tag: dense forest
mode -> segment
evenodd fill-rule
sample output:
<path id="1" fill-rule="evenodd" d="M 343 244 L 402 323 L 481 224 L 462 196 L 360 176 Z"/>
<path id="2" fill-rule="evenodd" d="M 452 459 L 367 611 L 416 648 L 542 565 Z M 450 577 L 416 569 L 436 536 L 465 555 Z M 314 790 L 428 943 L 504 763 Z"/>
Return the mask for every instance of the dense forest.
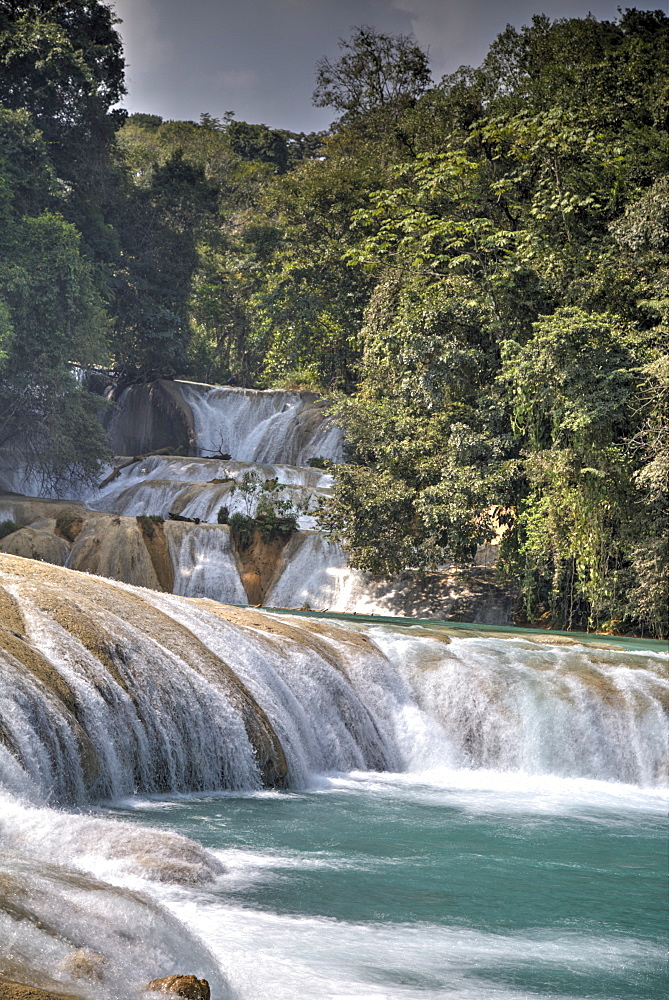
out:
<path id="1" fill-rule="evenodd" d="M 348 462 L 337 468 L 335 496 L 320 512 L 321 525 L 343 542 L 353 566 L 383 574 L 471 561 L 477 546 L 503 533 L 499 571 L 522 589 L 525 620 L 555 627 L 666 633 L 668 547 L 666 528 L 669 461 L 669 19 L 660 11 L 624 10 L 616 21 L 535 17 L 527 28 L 506 28 L 481 64 L 433 82 L 427 56 L 411 37 L 387 35 L 364 25 L 340 42 L 340 57 L 317 65 L 313 103 L 332 110 L 334 121 L 327 134 L 297 134 L 206 112 L 194 123 L 117 110 L 125 92 L 122 47 L 114 14 L 101 0 L 0 0 L 0 449 L 20 442 L 31 463 L 54 487 L 64 475 L 94 476 L 105 456 L 100 373 L 111 374 L 120 386 L 161 377 L 221 382 L 233 376 L 244 386 L 313 389 L 327 394 L 347 440 Z"/>

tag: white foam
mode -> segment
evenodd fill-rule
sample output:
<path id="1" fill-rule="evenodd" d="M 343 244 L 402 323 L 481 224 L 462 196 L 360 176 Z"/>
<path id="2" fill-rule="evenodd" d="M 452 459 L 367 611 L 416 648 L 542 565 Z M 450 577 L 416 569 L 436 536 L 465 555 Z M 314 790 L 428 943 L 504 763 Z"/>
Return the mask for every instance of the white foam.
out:
<path id="1" fill-rule="evenodd" d="M 660 968 L 664 959 L 663 948 L 629 937 L 604 937 L 537 928 L 523 934 L 493 934 L 473 929 L 425 924 L 352 923 L 317 917 L 298 917 L 209 904 L 204 911 L 194 900 L 172 893 L 166 904 L 194 930 L 204 933 L 238 995 L 256 1000 L 291 1000 L 305 995 L 316 1000 L 331 1000 L 335 997 L 416 1000 L 450 995 L 458 1000 L 529 1000 L 545 993 L 505 985 L 498 974 L 519 969 L 566 969 L 579 975 L 604 973 L 615 976 L 622 969 L 643 971 L 653 966 Z M 495 981 L 487 980 L 481 969 L 495 969 Z"/>

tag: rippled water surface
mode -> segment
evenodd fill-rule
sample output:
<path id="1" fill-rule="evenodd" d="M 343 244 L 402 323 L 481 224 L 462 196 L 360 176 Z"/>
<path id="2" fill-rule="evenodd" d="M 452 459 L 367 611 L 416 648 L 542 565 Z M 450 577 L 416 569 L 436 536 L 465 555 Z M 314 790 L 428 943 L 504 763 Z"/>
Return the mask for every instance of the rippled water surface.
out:
<path id="1" fill-rule="evenodd" d="M 549 997 L 554 998 L 663 998 L 666 994 L 666 802 L 661 794 L 630 786 L 580 779 L 534 778 L 483 771 L 434 771 L 420 775 L 353 774 L 321 779 L 311 791 L 177 800 L 133 800 L 112 811 L 146 825 L 176 830 L 215 850 L 228 870 L 213 890 L 156 889 L 157 894 L 211 946 L 240 998 L 425 998 Z"/>

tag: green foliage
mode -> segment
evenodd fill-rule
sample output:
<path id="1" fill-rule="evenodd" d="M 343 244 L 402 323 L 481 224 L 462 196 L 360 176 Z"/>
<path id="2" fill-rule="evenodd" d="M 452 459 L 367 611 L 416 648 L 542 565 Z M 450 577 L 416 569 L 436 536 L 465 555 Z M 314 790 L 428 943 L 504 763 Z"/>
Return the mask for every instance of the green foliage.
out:
<path id="1" fill-rule="evenodd" d="M 49 208 L 53 176 L 41 136 L 24 112 L 0 112 L 0 127 L 13 161 L 0 161 L 0 191 L 4 192 L 4 213 L 0 214 L 0 284 L 3 290 L 0 317 L 0 365 L 0 446 L 18 448 L 23 454 L 27 469 L 52 488 L 65 478 L 94 478 L 106 453 L 106 437 L 98 419 L 102 402 L 78 385 L 71 372 L 70 363 L 85 365 L 105 359 L 104 337 L 107 320 L 101 297 L 96 287 L 94 269 L 83 251 L 81 237 L 74 226 Z"/>
<path id="2" fill-rule="evenodd" d="M 21 526 L 9 519 L 7 519 L 0 522 L 0 539 L 4 538 L 11 534 L 20 529 Z"/>
<path id="3" fill-rule="evenodd" d="M 241 493 L 245 507 L 245 513 L 235 512 L 229 519 L 230 528 L 237 545 L 242 550 L 249 547 L 256 531 L 259 531 L 264 541 L 269 542 L 278 537 L 285 541 L 298 527 L 298 516 L 308 510 L 311 504 L 311 496 L 307 494 L 301 502 L 295 501 L 291 496 L 284 494 L 284 487 L 275 479 L 264 480 L 256 471 L 246 471 L 241 480 L 233 484 L 229 494 Z"/>
<path id="4" fill-rule="evenodd" d="M 89 252 L 100 260 L 109 261 L 118 251 L 118 245 L 108 219 L 118 172 L 112 158 L 114 136 L 124 117 L 124 112 L 113 109 L 125 92 L 121 39 L 114 27 L 116 20 L 111 8 L 98 0 L 37 0 L 31 2 L 2 3 L 0 11 L 0 105 L 13 110 L 24 109 L 44 138 L 54 172 L 59 179 L 57 208 L 81 231 Z"/>
<path id="5" fill-rule="evenodd" d="M 359 27 L 341 44 L 339 59 L 319 62 L 315 101 L 341 115 L 327 135 L 304 135 L 204 113 L 196 124 L 114 111 L 124 90 L 121 46 L 112 9 L 100 0 L 17 0 L 0 8 L 0 446 L 22 450 L 30 469 L 55 490 L 68 476 L 93 477 L 105 452 L 99 400 L 74 381 L 70 366 L 111 363 L 123 382 L 173 376 L 326 391 L 334 397 L 333 413 L 345 432 L 348 463 L 337 468 L 334 495 L 320 509 L 321 524 L 343 541 L 353 565 L 383 574 L 470 560 L 479 545 L 505 530 L 501 569 L 522 585 L 528 619 L 568 627 L 616 627 L 666 633 L 668 445 L 669 195 L 669 19 L 659 11 L 625 10 L 616 20 L 535 18 L 522 30 L 506 27 L 479 68 L 463 67 L 431 88 L 427 58 L 412 38 Z M 234 487 L 245 499 L 245 512 L 229 518 L 238 546 L 291 533 L 299 510 L 276 482 L 249 478 Z"/>
<path id="6" fill-rule="evenodd" d="M 217 516 L 217 523 L 222 524 L 228 524 L 230 519 L 229 512 L 229 508 L 226 506 L 222 506 L 218 509 Z"/>
<path id="7" fill-rule="evenodd" d="M 636 373 L 641 357 L 641 338 L 613 316 L 593 314 L 573 307 L 559 310 L 534 325 L 534 337 L 523 347 L 508 340 L 504 345 L 504 363 L 500 372 L 509 389 L 514 430 L 527 438 L 533 449 L 570 447 L 586 457 L 591 451 L 607 446 L 627 430 L 632 414 Z"/>
<path id="8" fill-rule="evenodd" d="M 255 519 L 249 516 L 239 512 L 235 512 L 230 517 L 229 522 L 231 535 L 237 549 L 242 552 L 249 548 L 252 543 L 255 534 L 256 526 Z"/>
<path id="9" fill-rule="evenodd" d="M 668 248 L 666 171 L 668 121 L 659 111 L 667 88 L 668 18 L 631 10 L 616 24 L 589 19 L 553 22 L 538 16 L 529 28 L 503 32 L 479 71 L 462 70 L 404 114 L 400 124 L 410 156 L 395 155 L 381 184 L 354 213 L 356 238 L 343 250 L 348 260 L 375 277 L 376 284 L 366 306 L 357 394 L 339 399 L 334 411 L 347 436 L 350 465 L 338 468 L 334 496 L 321 511 L 321 524 L 341 539 L 354 566 L 385 573 L 471 558 L 477 546 L 504 527 L 503 569 L 521 582 L 529 618 L 564 627 L 602 627 L 605 622 L 666 632 L 666 546 L 658 541 L 666 531 L 666 396 L 659 388 L 665 376 Z"/>
<path id="10" fill-rule="evenodd" d="M 138 515 L 136 518 L 137 523 L 142 533 L 146 538 L 150 539 L 154 538 L 157 526 L 164 524 L 164 518 L 160 515 Z"/>
<path id="11" fill-rule="evenodd" d="M 81 515 L 72 510 L 65 510 L 60 513 L 56 519 L 55 527 L 56 533 L 73 543 L 83 522 Z"/>
<path id="12" fill-rule="evenodd" d="M 339 39 L 341 54 L 336 62 L 324 57 L 317 63 L 317 82 L 312 102 L 318 107 L 331 107 L 350 120 L 381 109 L 397 112 L 413 102 L 428 89 L 431 77 L 427 55 L 418 46 L 412 36 L 383 34 L 367 26 L 354 28 L 350 40 Z"/>
<path id="13" fill-rule="evenodd" d="M 156 167 L 147 186 L 135 188 L 128 197 L 127 214 L 117 223 L 124 247 L 123 264 L 116 272 L 117 288 L 114 304 L 115 321 L 112 342 L 115 368 L 124 380 L 147 379 L 182 374 L 187 366 L 187 348 L 190 337 L 188 325 L 188 306 L 193 275 L 197 266 L 197 240 L 199 229 L 216 208 L 216 193 L 205 177 L 202 168 L 192 165 L 178 151 L 163 165 Z"/>

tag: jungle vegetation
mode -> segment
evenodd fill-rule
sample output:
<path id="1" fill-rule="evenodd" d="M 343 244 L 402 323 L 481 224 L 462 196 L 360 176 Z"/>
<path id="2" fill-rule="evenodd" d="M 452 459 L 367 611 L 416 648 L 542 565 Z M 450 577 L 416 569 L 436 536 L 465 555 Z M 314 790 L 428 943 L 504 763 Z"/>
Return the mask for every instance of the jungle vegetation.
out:
<path id="1" fill-rule="evenodd" d="M 535 18 L 523 28 L 508 27 L 493 43 L 482 65 L 432 81 L 428 58 L 411 37 L 387 35 L 363 25 L 340 43 L 340 58 L 318 62 L 313 101 L 334 114 L 327 134 L 299 134 L 204 111 L 197 123 L 117 110 L 125 91 L 122 47 L 112 10 L 101 0 L 0 0 L 0 449 L 21 438 L 37 469 L 55 484 L 65 474 L 93 475 L 106 448 L 94 378 L 76 379 L 73 370 L 106 369 L 123 385 L 163 376 L 222 382 L 234 374 L 242 385 L 312 389 L 328 394 L 347 439 L 348 461 L 337 469 L 335 496 L 321 511 L 321 525 L 341 539 L 354 566 L 382 575 L 471 561 L 477 546 L 502 533 L 500 571 L 522 588 L 525 620 L 558 627 L 667 632 L 669 401 L 669 18 L 660 11 L 623 10 L 616 20 Z"/>

